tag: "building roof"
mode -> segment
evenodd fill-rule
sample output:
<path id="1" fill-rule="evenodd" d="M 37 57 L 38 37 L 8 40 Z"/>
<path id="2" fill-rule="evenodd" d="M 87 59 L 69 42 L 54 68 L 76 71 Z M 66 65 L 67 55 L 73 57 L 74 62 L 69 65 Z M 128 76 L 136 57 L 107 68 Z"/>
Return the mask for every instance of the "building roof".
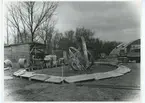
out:
<path id="1" fill-rule="evenodd" d="M 122 43 L 120 44 L 113 49 L 110 53 L 110 55 L 119 55 L 119 53 L 120 49 L 124 47 L 126 44 L 124 43 Z"/>
<path id="2" fill-rule="evenodd" d="M 124 49 L 125 48 L 126 48 L 133 44 L 137 44 L 140 45 L 140 39 L 136 39 L 138 40 L 134 40 L 125 45 Z"/>
<path id="3" fill-rule="evenodd" d="M 138 40 L 134 40 L 128 43 L 122 43 L 120 44 L 116 47 L 110 52 L 110 55 L 114 54 L 118 55 L 121 49 L 123 49 L 127 48 L 131 45 L 133 44 L 137 44 L 140 45 L 140 39 L 136 39 Z"/>

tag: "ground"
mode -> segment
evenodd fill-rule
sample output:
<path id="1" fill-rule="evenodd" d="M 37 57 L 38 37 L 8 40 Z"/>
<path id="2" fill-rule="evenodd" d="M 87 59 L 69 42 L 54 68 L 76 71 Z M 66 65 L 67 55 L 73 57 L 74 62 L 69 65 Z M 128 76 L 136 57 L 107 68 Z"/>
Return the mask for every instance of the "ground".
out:
<path id="1" fill-rule="evenodd" d="M 62 76 L 62 67 L 63 67 L 63 76 L 67 76 L 65 77 L 70 76 L 71 76 L 83 74 L 87 74 L 85 73 L 90 74 L 94 73 L 105 72 L 115 70 L 117 67 L 109 65 L 94 64 L 91 68 L 90 70 L 84 71 L 76 71 L 72 70 L 69 66 L 64 66 L 59 67 L 44 69 L 39 70 L 35 70 L 33 71 L 40 74 L 44 74 L 58 76 Z"/>
<path id="2" fill-rule="evenodd" d="M 124 75 L 120 77 L 113 78 L 101 80 L 94 81 L 90 81 L 78 83 L 67 84 L 65 83 L 61 84 L 45 83 L 37 81 L 29 81 L 26 79 L 15 78 L 13 79 L 8 80 L 8 79 L 4 81 L 4 95 L 5 101 L 112 101 L 116 100 L 116 101 L 120 100 L 122 101 L 135 100 L 139 100 L 140 98 L 140 64 L 134 63 L 130 63 L 126 64 L 123 65 L 125 65 L 131 69 L 131 72 Z"/>

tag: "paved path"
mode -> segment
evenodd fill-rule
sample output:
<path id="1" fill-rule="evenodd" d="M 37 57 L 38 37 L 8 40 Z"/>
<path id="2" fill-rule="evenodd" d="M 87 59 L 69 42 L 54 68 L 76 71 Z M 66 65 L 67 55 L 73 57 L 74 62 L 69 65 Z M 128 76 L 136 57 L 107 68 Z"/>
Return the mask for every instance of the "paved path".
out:
<path id="1" fill-rule="evenodd" d="M 62 76 L 64 77 L 60 76 L 57 76 L 45 74 L 43 74 L 45 73 L 41 74 L 34 72 L 27 72 L 26 70 L 22 69 L 19 70 L 13 73 L 13 75 L 21 78 L 24 77 L 29 79 L 30 80 L 37 80 L 45 82 L 60 83 L 64 81 L 68 83 L 80 82 L 84 81 L 93 80 L 98 80 L 102 79 L 115 78 L 119 76 L 125 75 L 126 73 L 131 72 L 131 69 L 125 66 L 121 65 L 117 66 L 118 65 L 114 65 L 116 66 L 116 69 L 109 71 L 101 72 L 97 72 L 99 73 L 94 72 L 90 74 L 83 74 L 71 76 L 64 76 L 66 77 Z M 114 64 L 110 63 L 104 63 L 103 61 L 103 64 L 111 65 L 113 69 Z M 107 68 L 108 67 L 104 68 L 107 69 Z M 97 69 L 99 68 L 94 68 Z M 99 69 L 101 69 L 100 67 Z"/>
<path id="2" fill-rule="evenodd" d="M 140 90 L 121 89 L 105 88 L 100 88 L 99 85 L 108 85 L 113 86 L 117 85 L 126 86 L 140 86 L 140 65 L 138 64 L 129 64 L 125 65 L 132 69 L 133 70 L 129 73 L 125 75 L 120 77 L 103 80 L 95 81 L 81 82 L 83 83 L 61 84 L 63 85 L 48 83 L 44 83 L 36 81 L 29 81 L 25 79 L 16 78 L 7 80 L 6 79 L 4 83 L 5 95 L 5 100 L 8 101 L 104 101 L 123 100 L 123 101 L 135 99 L 139 99 L 140 94 Z"/>

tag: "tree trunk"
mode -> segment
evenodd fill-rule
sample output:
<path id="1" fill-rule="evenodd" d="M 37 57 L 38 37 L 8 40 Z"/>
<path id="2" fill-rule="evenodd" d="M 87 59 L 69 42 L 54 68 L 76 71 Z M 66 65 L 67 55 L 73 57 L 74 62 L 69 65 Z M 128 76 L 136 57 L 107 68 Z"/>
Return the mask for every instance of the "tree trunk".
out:
<path id="1" fill-rule="evenodd" d="M 26 32 L 24 32 L 25 38 L 25 44 L 27 41 L 27 36 Z"/>
<path id="2" fill-rule="evenodd" d="M 46 41 L 45 48 L 45 54 L 48 54 L 48 43 Z"/>
<path id="3" fill-rule="evenodd" d="M 9 37 L 8 26 L 8 18 L 7 20 L 7 45 L 9 45 Z"/>
<path id="4" fill-rule="evenodd" d="M 32 31 L 31 34 L 31 42 L 33 42 L 34 35 Z"/>
<path id="5" fill-rule="evenodd" d="M 17 34 L 17 43 L 20 43 L 19 38 L 19 34 Z"/>

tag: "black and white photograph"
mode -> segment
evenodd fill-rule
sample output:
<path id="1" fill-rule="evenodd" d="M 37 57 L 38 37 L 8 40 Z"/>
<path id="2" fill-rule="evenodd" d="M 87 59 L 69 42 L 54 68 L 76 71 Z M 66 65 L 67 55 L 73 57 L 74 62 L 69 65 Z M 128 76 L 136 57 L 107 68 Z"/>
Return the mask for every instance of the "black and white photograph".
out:
<path id="1" fill-rule="evenodd" d="M 141 101 L 141 60 L 141 0 L 129 1 L 52 1 L 3 1 L 3 20 L 4 24 L 3 33 L 4 38 L 3 42 L 4 52 L 3 70 L 4 74 L 4 102 L 26 101 L 33 102 L 70 101 L 78 102 L 85 101 L 92 101 L 96 102 L 101 101 L 105 102 L 106 101 L 133 101 L 136 103 L 140 103 Z"/>

